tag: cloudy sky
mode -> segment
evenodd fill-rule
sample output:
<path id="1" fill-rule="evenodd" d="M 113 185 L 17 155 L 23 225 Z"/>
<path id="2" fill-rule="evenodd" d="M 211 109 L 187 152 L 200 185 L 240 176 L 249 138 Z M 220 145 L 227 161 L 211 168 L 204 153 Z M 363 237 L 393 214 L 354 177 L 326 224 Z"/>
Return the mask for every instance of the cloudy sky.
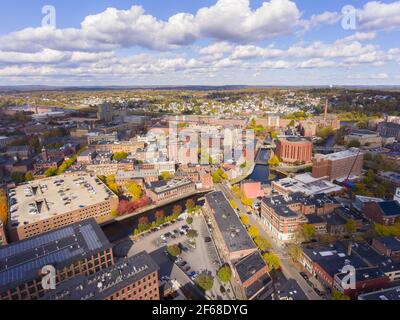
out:
<path id="1" fill-rule="evenodd" d="M 400 84 L 400 1 L 321 0 L 128 0 L 16 0 L 0 2 L 0 85 L 32 84 L 59 85 L 215 85 L 237 84 L 258 85 L 330 85 L 377 84 L 381 85 Z M 55 9 L 55 20 L 42 13 L 42 7 L 51 4 Z"/>

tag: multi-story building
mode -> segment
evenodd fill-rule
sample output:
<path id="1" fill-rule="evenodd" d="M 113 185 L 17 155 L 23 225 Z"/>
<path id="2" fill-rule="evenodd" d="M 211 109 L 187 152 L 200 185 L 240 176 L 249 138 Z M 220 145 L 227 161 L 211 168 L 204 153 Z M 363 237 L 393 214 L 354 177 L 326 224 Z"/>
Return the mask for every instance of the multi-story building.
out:
<path id="1" fill-rule="evenodd" d="M 378 224 L 387 225 L 395 225 L 396 219 L 400 217 L 400 204 L 395 201 L 384 201 L 382 202 L 369 202 L 365 204 L 363 212 L 365 216 L 374 222 Z"/>
<path id="2" fill-rule="evenodd" d="M 314 157 L 313 161 L 313 165 L 312 176 L 315 178 L 321 178 L 325 177 L 330 180 L 345 179 L 343 178 L 358 176 L 361 174 L 363 165 L 363 159 L 364 155 L 358 148 L 352 148 L 347 150 L 327 155 L 318 154 Z"/>
<path id="3" fill-rule="evenodd" d="M 223 193 L 218 191 L 207 194 L 205 197 L 205 213 L 210 220 L 213 226 L 213 234 L 218 251 L 225 261 L 230 263 L 241 259 L 257 251 L 257 248 L 241 222 L 238 216 Z"/>
<path id="4" fill-rule="evenodd" d="M 288 206 L 285 200 L 280 196 L 275 197 L 270 198 L 264 197 L 261 204 L 261 211 L 262 221 L 266 226 L 272 237 L 278 241 L 289 241 L 294 240 L 297 233 L 301 224 L 307 223 L 307 218 L 301 213 L 295 211 Z"/>
<path id="5" fill-rule="evenodd" d="M 138 141 L 133 139 L 129 141 L 120 141 L 116 143 L 92 143 L 90 147 L 95 151 L 100 152 L 107 152 L 116 153 L 118 152 L 133 153 L 137 152 L 139 149 L 143 149 L 145 147 L 145 143 L 142 141 Z"/>
<path id="6" fill-rule="evenodd" d="M 105 103 L 98 106 L 98 111 L 97 116 L 98 120 L 103 121 L 108 123 L 113 121 L 113 107 L 111 104 Z"/>
<path id="7" fill-rule="evenodd" d="M 158 273 L 159 267 L 150 256 L 147 252 L 142 252 L 130 257 L 119 261 L 115 264 L 92 275 L 82 275 L 62 283 L 53 291 L 48 292 L 42 299 L 43 300 L 119 300 L 160 300 Z"/>
<path id="8" fill-rule="evenodd" d="M 127 183 L 131 182 L 135 182 L 144 187 L 145 183 L 149 184 L 153 182 L 159 181 L 160 172 L 158 170 L 144 169 L 137 169 L 139 170 L 127 171 L 118 170 L 115 176 L 115 181 L 117 185 L 121 187 L 126 185 Z"/>
<path id="9" fill-rule="evenodd" d="M 118 141 L 118 133 L 116 132 L 111 133 L 107 134 L 102 134 L 98 132 L 91 132 L 87 134 L 88 143 L 89 145 L 95 143 L 114 143 Z"/>
<path id="10" fill-rule="evenodd" d="M 7 152 L 6 152 L 9 157 L 14 157 L 18 159 L 23 160 L 30 158 L 34 153 L 34 149 L 30 146 L 12 146 L 7 148 Z"/>
<path id="11" fill-rule="evenodd" d="M 238 289 L 236 292 L 240 294 L 239 299 L 248 300 L 266 300 L 273 292 L 273 282 L 268 272 L 268 268 L 261 255 L 260 252 L 257 251 L 234 263 L 234 280 L 238 285 Z"/>
<path id="12" fill-rule="evenodd" d="M 173 179 L 175 180 L 163 181 L 157 181 L 150 183 L 146 190 L 147 195 L 151 198 L 153 202 L 155 202 L 167 200 L 180 197 L 184 197 L 186 195 L 190 195 L 196 192 L 196 187 L 194 183 L 187 179 L 178 180 L 180 179 Z"/>
<path id="13" fill-rule="evenodd" d="M 119 200 L 117 196 L 103 183 L 96 177 L 86 174 L 69 174 L 37 180 L 21 185 L 9 191 L 12 195 L 9 200 L 14 204 L 9 210 L 8 229 L 11 240 L 15 241 L 27 238 L 80 221 L 91 218 L 96 218 L 98 222 L 103 222 L 112 218 L 112 211 L 118 207 Z"/>
<path id="14" fill-rule="evenodd" d="M 382 122 L 378 124 L 378 129 L 377 129 L 381 137 L 393 137 L 397 139 L 398 141 L 400 138 L 400 124 L 396 123 L 388 122 Z"/>
<path id="15" fill-rule="evenodd" d="M 287 138 L 282 138 L 278 140 L 276 153 L 279 158 L 281 162 L 292 164 L 298 163 L 299 164 L 306 163 L 310 163 L 312 158 L 313 147 L 313 143 L 305 138 L 297 137 L 285 137 Z"/>
<path id="16" fill-rule="evenodd" d="M 42 286 L 42 280 L 41 269 L 46 266 L 53 266 L 55 270 L 55 285 L 79 275 L 90 275 L 112 266 L 114 261 L 112 246 L 94 219 L 80 222 L 27 239 L 0 248 L 0 300 L 26 300 L 37 299 L 45 294 L 45 290 Z"/>
<path id="17" fill-rule="evenodd" d="M 358 130 L 353 130 L 347 135 L 346 135 L 344 139 L 346 143 L 351 143 L 349 142 L 355 141 L 359 142 L 361 146 L 377 147 L 381 147 L 383 142 L 383 138 L 379 136 L 379 133 L 372 131 L 364 129 L 360 129 Z"/>

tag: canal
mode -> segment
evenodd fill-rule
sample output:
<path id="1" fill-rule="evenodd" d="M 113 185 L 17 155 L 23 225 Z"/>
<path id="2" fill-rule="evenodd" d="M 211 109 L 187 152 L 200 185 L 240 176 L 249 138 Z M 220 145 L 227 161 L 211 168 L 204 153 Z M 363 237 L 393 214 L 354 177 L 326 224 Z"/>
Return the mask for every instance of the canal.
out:
<path id="1" fill-rule="evenodd" d="M 269 179 L 270 171 L 268 163 L 268 161 L 270 157 L 270 150 L 266 149 L 259 149 L 257 153 L 256 160 L 257 163 L 252 173 L 249 177 L 249 179 L 255 181 L 260 182 L 264 185 L 266 185 L 270 183 Z"/>
<path id="2" fill-rule="evenodd" d="M 133 217 L 126 219 L 122 221 L 116 221 L 101 227 L 108 239 L 112 242 L 116 242 L 132 235 L 134 231 L 137 227 L 139 222 L 139 219 L 143 217 L 147 217 L 150 223 L 156 220 L 155 215 L 156 211 L 163 210 L 166 216 L 172 215 L 173 207 L 176 205 L 180 205 L 184 211 L 187 199 L 193 199 L 196 203 L 196 205 L 203 205 L 204 201 L 198 200 L 203 197 L 205 193 L 203 194 L 198 194 L 169 204 L 157 209 L 153 209 Z"/>

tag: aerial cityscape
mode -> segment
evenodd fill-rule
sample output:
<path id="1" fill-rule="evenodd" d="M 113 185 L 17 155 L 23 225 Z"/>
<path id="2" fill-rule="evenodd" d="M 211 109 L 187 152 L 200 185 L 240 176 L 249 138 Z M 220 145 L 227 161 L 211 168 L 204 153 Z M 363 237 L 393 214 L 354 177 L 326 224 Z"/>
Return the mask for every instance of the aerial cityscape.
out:
<path id="1" fill-rule="evenodd" d="M 187 315 L 194 310 L 163 309 L 162 302 L 215 301 L 247 301 L 308 300 L 321 301 L 400 300 L 400 51 L 398 40 L 400 25 L 400 1 L 357 1 L 356 5 L 342 1 L 310 5 L 312 1 L 266 0 L 207 0 L 195 2 L 150 0 L 96 1 L 80 5 L 78 1 L 56 1 L 46 6 L 35 0 L 22 9 L 8 1 L 1 4 L 0 51 L 0 300 L 149 300 L 156 302 L 153 314 Z M 203 314 L 219 314 L 224 311 L 208 307 Z M 235 313 L 245 312 L 236 305 Z"/>

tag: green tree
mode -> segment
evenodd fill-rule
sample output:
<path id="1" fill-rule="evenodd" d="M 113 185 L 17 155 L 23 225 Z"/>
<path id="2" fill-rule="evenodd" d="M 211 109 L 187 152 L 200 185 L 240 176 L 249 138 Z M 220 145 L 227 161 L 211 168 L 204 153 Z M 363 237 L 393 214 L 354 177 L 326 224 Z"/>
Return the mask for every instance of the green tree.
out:
<path id="1" fill-rule="evenodd" d="M 271 249 L 272 247 L 270 243 L 266 238 L 259 236 L 254 239 L 255 244 L 256 244 L 260 251 L 265 252 Z"/>
<path id="2" fill-rule="evenodd" d="M 196 204 L 194 200 L 192 199 L 188 199 L 186 202 L 185 206 L 188 213 L 192 213 L 194 211 Z"/>
<path id="3" fill-rule="evenodd" d="M 289 245 L 288 252 L 289 256 L 291 257 L 293 261 L 299 261 L 301 257 L 302 254 L 302 250 L 301 246 L 297 245 L 292 243 L 292 244 Z"/>
<path id="4" fill-rule="evenodd" d="M 197 277 L 195 280 L 195 284 L 201 289 L 206 292 L 212 289 L 214 284 L 214 279 L 212 276 L 205 272 L 204 272 L 197 276 Z"/>
<path id="5" fill-rule="evenodd" d="M 278 256 L 275 254 L 271 252 L 269 253 L 267 253 L 263 254 L 263 258 L 265 262 L 271 270 L 275 269 L 276 270 L 281 266 L 281 262 Z"/>
<path id="6" fill-rule="evenodd" d="M 192 217 L 188 217 L 186 220 L 186 222 L 189 226 L 190 225 L 193 223 L 193 218 Z"/>
<path id="7" fill-rule="evenodd" d="M 56 175 L 57 173 L 57 168 L 51 168 L 47 169 L 44 173 L 45 177 L 51 177 Z"/>
<path id="8" fill-rule="evenodd" d="M 128 155 L 126 152 L 117 152 L 113 154 L 113 158 L 111 158 L 115 161 L 126 159 L 127 159 Z"/>
<path id="9" fill-rule="evenodd" d="M 181 250 L 178 245 L 170 245 L 172 246 L 168 246 L 167 249 L 168 254 L 172 257 L 177 257 L 181 254 Z"/>
<path id="10" fill-rule="evenodd" d="M 346 229 L 347 233 L 351 235 L 355 233 L 356 231 L 356 221 L 353 219 L 348 219 L 346 223 Z"/>
<path id="11" fill-rule="evenodd" d="M 348 144 L 348 146 L 349 148 L 354 147 L 359 148 L 361 145 L 359 141 L 357 140 L 351 140 Z"/>
<path id="12" fill-rule="evenodd" d="M 224 265 L 217 271 L 217 275 L 219 279 L 222 283 L 229 283 L 232 277 L 232 271 L 229 265 Z"/>
<path id="13" fill-rule="evenodd" d="M 187 232 L 187 237 L 191 239 L 194 239 L 198 237 L 198 232 L 195 230 L 192 229 Z"/>
<path id="14" fill-rule="evenodd" d="M 302 230 L 302 234 L 306 241 L 307 241 L 314 237 L 316 233 L 315 226 L 308 224 L 304 224 L 302 227 L 301 232 Z"/>

